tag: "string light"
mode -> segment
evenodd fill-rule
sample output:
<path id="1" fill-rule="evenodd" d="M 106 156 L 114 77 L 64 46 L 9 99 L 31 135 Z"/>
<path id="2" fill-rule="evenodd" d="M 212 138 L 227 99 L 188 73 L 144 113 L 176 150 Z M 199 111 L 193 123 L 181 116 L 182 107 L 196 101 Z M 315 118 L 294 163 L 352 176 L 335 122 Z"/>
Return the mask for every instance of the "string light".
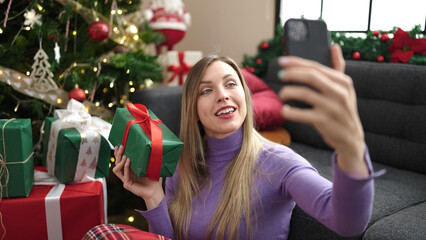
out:
<path id="1" fill-rule="evenodd" d="M 122 10 L 118 10 L 117 13 L 117 14 L 121 15 L 123 13 Z"/>
<path id="2" fill-rule="evenodd" d="M 113 157 L 111 157 L 111 162 L 115 162 L 115 158 Z"/>
<path id="3" fill-rule="evenodd" d="M 26 73 L 27 76 L 30 76 L 30 72 L 28 70 Z"/>
<path id="4" fill-rule="evenodd" d="M 112 10 L 111 13 L 113 15 L 117 14 L 116 13 L 116 10 Z"/>
<path id="5" fill-rule="evenodd" d="M 113 31 L 117 33 L 118 31 L 118 29 L 119 28 L 115 27 L 114 26 Z"/>
<path id="6" fill-rule="evenodd" d="M 95 104 L 96 107 L 99 107 L 100 105 L 99 101 L 98 103 L 97 101 Z"/>
<path id="7" fill-rule="evenodd" d="M 58 98 L 56 102 L 59 104 L 63 103 L 62 102 L 62 99 L 60 98 Z"/>
<path id="8" fill-rule="evenodd" d="M 89 91 L 86 89 L 84 92 L 87 94 L 89 94 Z"/>
<path id="9" fill-rule="evenodd" d="M 124 99 L 120 99 L 120 104 L 124 104 Z"/>
<path id="10" fill-rule="evenodd" d="M 97 72 L 98 68 L 96 67 L 94 67 L 93 70 L 95 72 Z"/>
<path id="11" fill-rule="evenodd" d="M 15 112 L 17 112 L 20 105 L 20 101 L 19 100 L 15 108 L 14 109 Z"/>
<path id="12" fill-rule="evenodd" d="M 136 42 L 139 38 L 139 35 L 134 35 L 133 38 Z"/>
<path id="13" fill-rule="evenodd" d="M 73 64 L 73 67 L 76 67 L 77 65 L 77 63 L 75 61 Z"/>
<path id="14" fill-rule="evenodd" d="M 41 5 L 37 4 L 37 9 L 38 7 L 39 11 L 43 11 L 43 7 Z"/>
<path id="15" fill-rule="evenodd" d="M 28 26 L 23 28 L 25 29 L 23 30 L 29 31 L 32 29 Z"/>
<path id="16" fill-rule="evenodd" d="M 130 87 L 130 92 L 133 92 L 131 93 L 135 92 L 135 88 L 133 86 L 131 89 Z"/>
<path id="17" fill-rule="evenodd" d="M 104 63 L 107 63 L 108 60 L 105 58 L 102 60 Z"/>
<path id="18" fill-rule="evenodd" d="M 129 74 L 130 73 L 130 69 L 127 69 L 126 72 L 126 74 Z"/>
<path id="19" fill-rule="evenodd" d="M 114 104 L 113 103 L 109 103 L 108 106 L 110 109 Z"/>
<path id="20" fill-rule="evenodd" d="M 135 217 L 131 216 L 127 219 L 129 222 L 134 222 L 134 218 Z"/>
<path id="21" fill-rule="evenodd" d="M 82 69 L 81 72 L 81 74 L 84 74 L 85 73 L 85 69 Z"/>
<path id="22" fill-rule="evenodd" d="M 77 31 L 75 30 L 72 32 L 73 36 L 76 36 L 77 35 Z"/>
<path id="23" fill-rule="evenodd" d="M 129 81 L 129 85 L 132 86 L 134 84 L 133 81 Z"/>
<path id="24" fill-rule="evenodd" d="M 114 82 L 111 82 L 109 86 L 111 88 L 115 87 L 114 86 Z"/>
<path id="25" fill-rule="evenodd" d="M 107 93 L 108 91 L 107 87 L 106 89 L 105 87 L 103 90 L 103 93 Z"/>
<path id="26" fill-rule="evenodd" d="M 3 32 L 2 28 L 0 28 L 0 34 L 4 33 Z"/>

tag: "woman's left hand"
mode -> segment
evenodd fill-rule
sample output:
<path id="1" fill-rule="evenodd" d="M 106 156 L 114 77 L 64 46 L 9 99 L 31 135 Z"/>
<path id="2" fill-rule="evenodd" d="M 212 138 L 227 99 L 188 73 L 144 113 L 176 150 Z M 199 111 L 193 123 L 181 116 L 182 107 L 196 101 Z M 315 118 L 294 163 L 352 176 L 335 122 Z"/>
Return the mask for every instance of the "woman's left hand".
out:
<path id="1" fill-rule="evenodd" d="M 284 68 L 284 74 L 281 74 L 282 81 L 300 83 L 312 86 L 315 90 L 305 86 L 295 85 L 287 85 L 281 89 L 280 96 L 284 101 L 289 100 L 295 100 L 304 102 L 312 106 L 312 108 L 301 108 L 291 107 L 287 105 L 283 106 L 282 113 L 286 119 L 309 124 L 315 127 L 326 143 L 337 151 L 337 158 L 338 166 L 345 172 L 359 176 L 366 176 L 369 174 L 367 166 L 364 159 L 365 148 L 364 133 L 361 122 L 359 118 L 357 107 L 356 95 L 352 80 L 349 76 L 344 74 L 345 64 L 340 47 L 337 44 L 330 47 L 333 69 L 325 66 L 313 61 L 291 56 L 281 57 L 278 61 L 280 65 Z"/>

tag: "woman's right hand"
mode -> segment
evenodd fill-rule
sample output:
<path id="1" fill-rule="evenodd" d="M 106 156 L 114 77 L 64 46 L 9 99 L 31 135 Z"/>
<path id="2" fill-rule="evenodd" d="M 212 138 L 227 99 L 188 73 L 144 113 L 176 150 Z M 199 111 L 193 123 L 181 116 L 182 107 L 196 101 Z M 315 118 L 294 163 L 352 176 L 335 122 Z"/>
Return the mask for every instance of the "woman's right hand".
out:
<path id="1" fill-rule="evenodd" d="M 114 174 L 123 182 L 123 187 L 127 190 L 140 197 L 144 199 L 146 205 L 148 210 L 152 209 L 158 206 L 164 197 L 164 192 L 162 186 L 162 178 L 158 181 L 153 181 L 146 177 L 138 177 L 130 167 L 130 159 L 123 155 L 124 149 L 121 145 L 119 148 L 115 147 L 114 155 L 116 160 L 115 162 L 115 166 L 113 169 Z"/>

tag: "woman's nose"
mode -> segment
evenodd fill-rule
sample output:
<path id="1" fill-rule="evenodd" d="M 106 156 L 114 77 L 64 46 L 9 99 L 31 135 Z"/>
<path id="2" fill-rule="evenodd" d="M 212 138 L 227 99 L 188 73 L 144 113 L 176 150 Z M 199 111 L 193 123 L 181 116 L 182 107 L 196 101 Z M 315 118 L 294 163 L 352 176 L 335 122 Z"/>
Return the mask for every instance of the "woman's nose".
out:
<path id="1" fill-rule="evenodd" d="M 224 89 L 220 89 L 216 92 L 218 93 L 217 98 L 217 102 L 226 101 L 230 99 L 228 94 L 226 90 Z"/>

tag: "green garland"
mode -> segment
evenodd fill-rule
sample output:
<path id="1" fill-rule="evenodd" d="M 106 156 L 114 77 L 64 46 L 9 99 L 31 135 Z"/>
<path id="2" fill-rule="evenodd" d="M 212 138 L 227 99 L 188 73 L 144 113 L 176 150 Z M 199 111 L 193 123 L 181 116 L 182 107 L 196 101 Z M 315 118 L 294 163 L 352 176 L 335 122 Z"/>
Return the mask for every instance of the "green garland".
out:
<path id="1" fill-rule="evenodd" d="M 388 34 L 395 32 L 397 28 L 395 28 L 391 31 L 371 31 L 367 33 L 365 38 L 348 36 L 348 34 L 343 32 L 332 32 L 331 37 L 332 43 L 336 43 L 340 45 L 345 59 L 380 62 L 390 62 L 391 52 L 389 52 L 388 48 L 392 43 L 393 39 L 387 38 Z M 283 44 L 284 42 L 284 34 L 282 26 L 278 25 L 276 29 L 276 33 L 273 39 L 262 41 L 258 46 L 258 53 L 254 56 L 244 55 L 242 66 L 259 77 L 264 77 L 266 73 L 269 61 L 279 56 L 285 55 Z M 411 64 L 426 65 L 426 55 L 422 55 L 421 53 L 415 53 L 408 63 Z M 407 33 L 414 39 L 419 38 L 425 38 L 419 25 Z"/>

